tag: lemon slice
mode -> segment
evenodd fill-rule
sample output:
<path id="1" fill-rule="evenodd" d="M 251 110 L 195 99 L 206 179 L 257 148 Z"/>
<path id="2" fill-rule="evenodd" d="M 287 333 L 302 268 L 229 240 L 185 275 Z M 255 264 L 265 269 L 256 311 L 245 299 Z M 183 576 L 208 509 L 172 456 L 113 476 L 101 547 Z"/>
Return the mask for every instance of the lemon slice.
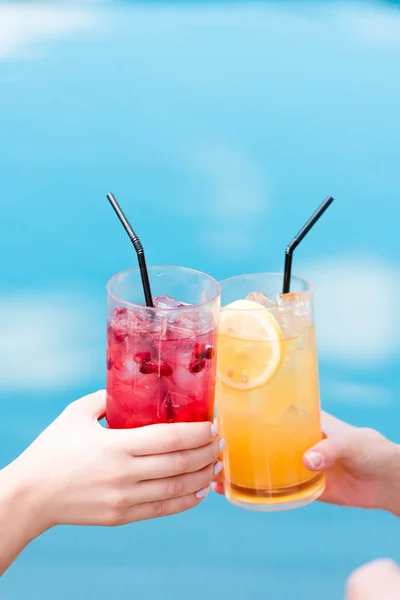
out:
<path id="1" fill-rule="evenodd" d="M 226 306 L 220 315 L 218 343 L 217 377 L 222 383 L 231 388 L 244 391 L 260 387 L 269 381 L 275 374 L 281 363 L 283 355 L 283 333 L 274 315 L 256 302 L 248 300 L 238 300 Z"/>

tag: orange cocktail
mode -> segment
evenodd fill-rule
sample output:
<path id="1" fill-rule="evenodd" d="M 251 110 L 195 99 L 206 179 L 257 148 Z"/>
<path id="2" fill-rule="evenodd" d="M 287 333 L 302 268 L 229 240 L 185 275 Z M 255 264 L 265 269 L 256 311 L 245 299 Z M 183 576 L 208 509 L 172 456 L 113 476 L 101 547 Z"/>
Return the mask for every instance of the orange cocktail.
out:
<path id="1" fill-rule="evenodd" d="M 321 439 L 319 387 L 315 332 L 312 309 L 312 294 L 306 281 L 292 277 L 292 293 L 283 295 L 277 293 L 283 276 L 272 274 L 258 274 L 232 278 L 221 282 L 223 307 L 221 311 L 218 342 L 216 401 L 219 430 L 226 442 L 224 454 L 225 482 L 225 494 L 230 501 L 240 506 L 256 510 L 273 510 L 300 506 L 317 498 L 324 489 L 324 475 L 312 473 L 304 465 L 302 459 L 303 453 Z"/>

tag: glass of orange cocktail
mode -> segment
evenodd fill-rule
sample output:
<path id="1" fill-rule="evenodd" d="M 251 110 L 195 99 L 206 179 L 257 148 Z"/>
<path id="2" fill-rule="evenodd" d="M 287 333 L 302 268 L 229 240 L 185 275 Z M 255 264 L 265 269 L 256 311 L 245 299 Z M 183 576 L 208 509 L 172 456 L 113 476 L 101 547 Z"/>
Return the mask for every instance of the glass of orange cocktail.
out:
<path id="1" fill-rule="evenodd" d="M 316 342 L 313 314 L 313 299 L 310 285 L 302 279 L 291 277 L 291 293 L 282 293 L 282 274 L 262 273 L 239 276 L 222 281 L 222 306 L 219 325 L 216 396 L 216 404 L 220 435 L 225 438 L 224 464 L 225 494 L 228 500 L 241 507 L 261 511 L 267 511 L 298 507 L 318 498 L 324 489 L 324 475 L 310 471 L 303 465 L 302 454 L 322 438 Z"/>

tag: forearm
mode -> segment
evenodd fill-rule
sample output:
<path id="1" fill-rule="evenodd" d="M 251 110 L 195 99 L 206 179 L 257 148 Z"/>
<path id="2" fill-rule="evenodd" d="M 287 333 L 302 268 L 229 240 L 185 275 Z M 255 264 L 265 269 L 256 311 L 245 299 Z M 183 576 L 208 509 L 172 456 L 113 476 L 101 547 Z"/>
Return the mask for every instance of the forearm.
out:
<path id="1" fill-rule="evenodd" d="M 0 577 L 27 545 L 44 530 L 40 525 L 42 518 L 40 514 L 40 507 L 35 496 L 35 490 L 25 482 L 20 471 L 16 469 L 13 463 L 0 471 Z"/>

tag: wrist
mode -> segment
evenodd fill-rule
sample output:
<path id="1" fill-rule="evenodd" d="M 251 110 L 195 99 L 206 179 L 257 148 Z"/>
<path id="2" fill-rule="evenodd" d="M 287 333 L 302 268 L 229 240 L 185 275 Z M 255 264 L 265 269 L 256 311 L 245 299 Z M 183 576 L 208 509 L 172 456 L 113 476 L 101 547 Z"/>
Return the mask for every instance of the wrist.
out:
<path id="1" fill-rule="evenodd" d="M 25 546 L 51 526 L 46 523 L 46 506 L 41 496 L 39 486 L 36 486 L 30 477 L 28 472 L 18 459 L 0 471 L 0 498 L 1 512 L 8 520 L 18 532 L 18 535 Z"/>
<path id="2" fill-rule="evenodd" d="M 399 445 L 389 441 L 388 444 L 387 451 L 386 464 L 389 468 L 385 469 L 381 482 L 381 489 L 379 507 L 384 510 L 390 512 L 396 516 L 400 516 L 400 447 Z"/>

